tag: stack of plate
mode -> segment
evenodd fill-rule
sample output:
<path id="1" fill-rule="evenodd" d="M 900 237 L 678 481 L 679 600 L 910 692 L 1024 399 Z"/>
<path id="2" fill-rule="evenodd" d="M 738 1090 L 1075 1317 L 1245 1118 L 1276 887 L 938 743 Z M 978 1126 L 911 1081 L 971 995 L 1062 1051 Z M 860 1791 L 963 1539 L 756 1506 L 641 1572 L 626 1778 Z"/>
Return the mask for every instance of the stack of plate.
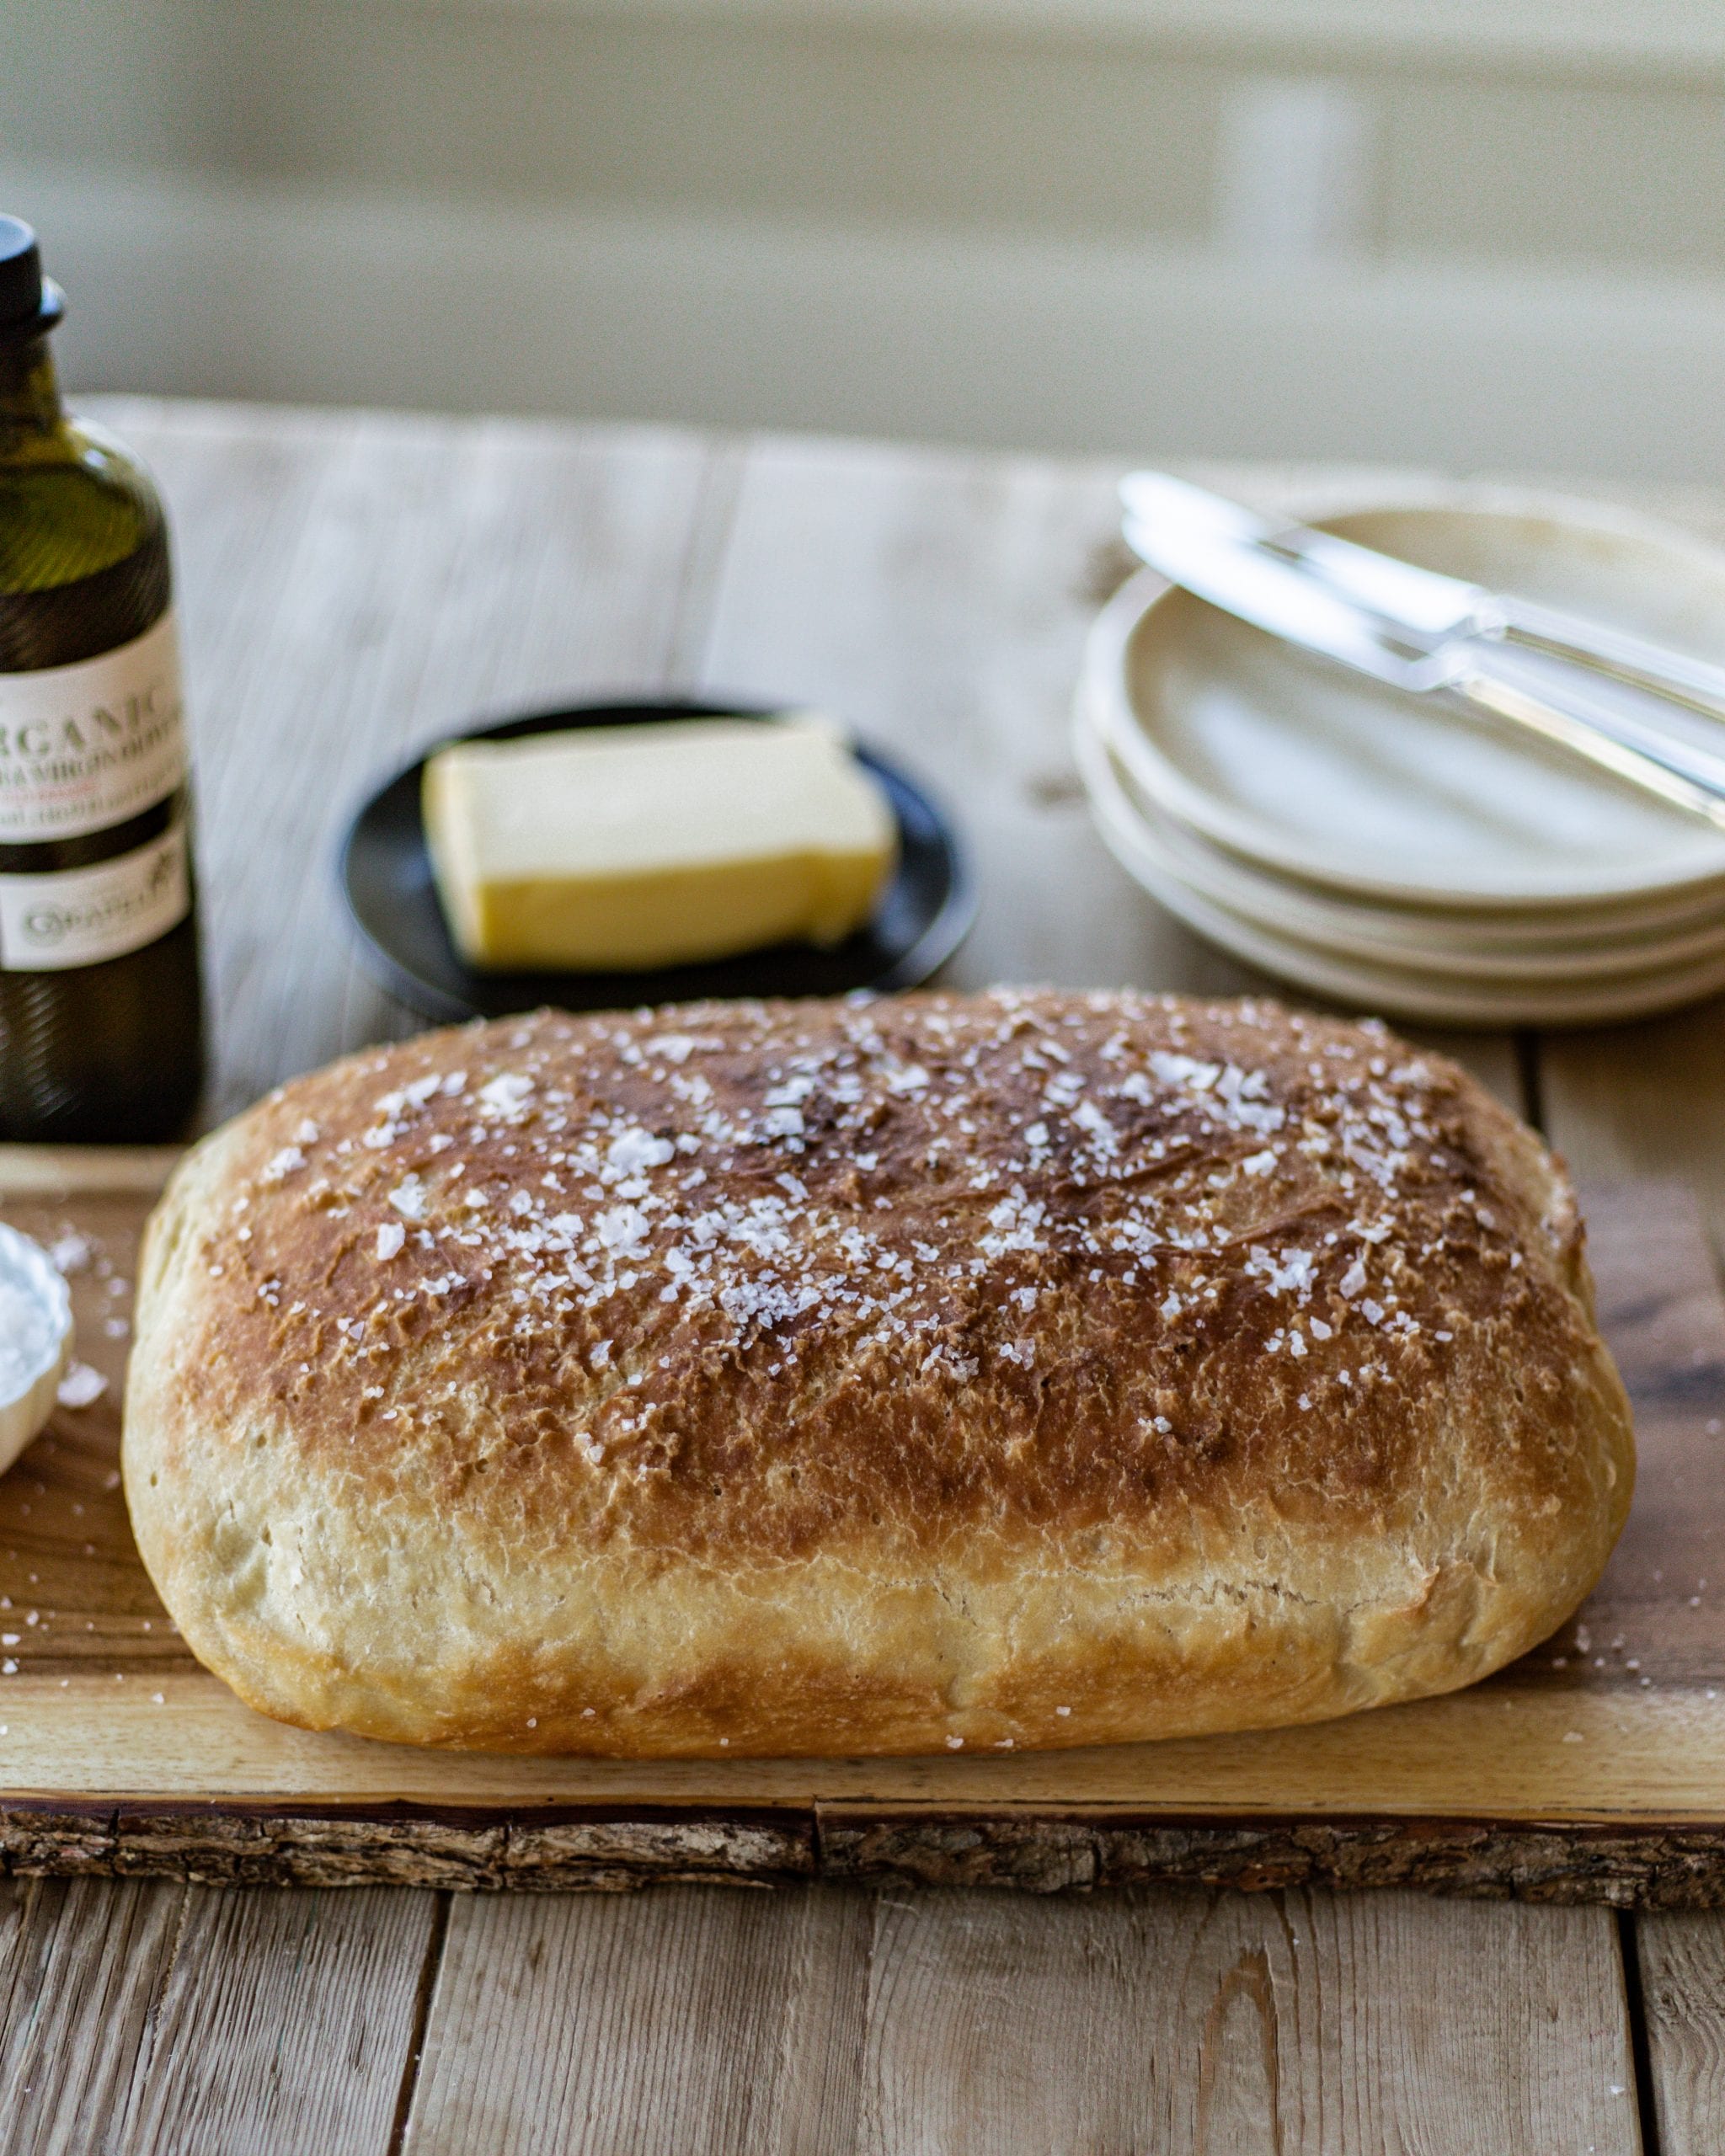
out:
<path id="1" fill-rule="evenodd" d="M 1644 1015 L 1725 989 L 1725 835 L 1511 728 L 1388 690 L 1295 650 L 1143 573 L 1118 593 L 1093 628 L 1076 703 L 1076 753 L 1101 833 L 1129 874 L 1197 931 L 1259 967 L 1347 1003 L 1452 1024 L 1588 1023 Z M 1428 567 L 1610 622 L 1710 658 L 1725 660 L 1725 557 L 1664 529 L 1583 504 L 1459 489 L 1429 499 L 1318 518 L 1324 528 Z"/>

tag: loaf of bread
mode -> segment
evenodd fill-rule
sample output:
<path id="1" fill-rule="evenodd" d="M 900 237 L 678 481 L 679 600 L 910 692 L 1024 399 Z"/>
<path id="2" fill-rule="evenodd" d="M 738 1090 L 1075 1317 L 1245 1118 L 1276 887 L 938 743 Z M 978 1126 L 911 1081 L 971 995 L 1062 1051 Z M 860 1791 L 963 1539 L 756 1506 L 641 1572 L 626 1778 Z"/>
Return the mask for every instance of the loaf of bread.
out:
<path id="1" fill-rule="evenodd" d="M 693 1007 L 592 1018 L 550 1014 L 446 1032 L 355 1057 L 282 1088 L 196 1147 L 179 1168 L 148 1231 L 125 1426 L 125 1483 L 142 1558 L 192 1651 L 257 1709 L 300 1726 L 446 1747 L 621 1756 L 903 1753 L 1090 1744 L 1310 1721 L 1466 1684 L 1533 1646 L 1571 1613 L 1600 1572 L 1629 1507 L 1634 1456 L 1626 1399 L 1595 1328 L 1572 1191 L 1542 1145 L 1457 1068 L 1372 1026 L 1132 993 L 1001 992 Z"/>

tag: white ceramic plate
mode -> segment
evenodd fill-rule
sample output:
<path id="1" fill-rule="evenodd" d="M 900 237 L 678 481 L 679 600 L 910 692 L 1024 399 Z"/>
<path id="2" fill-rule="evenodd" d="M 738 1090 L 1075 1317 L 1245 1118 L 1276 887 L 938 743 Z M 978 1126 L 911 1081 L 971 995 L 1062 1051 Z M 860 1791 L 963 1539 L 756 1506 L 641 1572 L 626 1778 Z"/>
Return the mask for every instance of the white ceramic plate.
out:
<path id="1" fill-rule="evenodd" d="M 1103 740 L 1087 700 L 1080 698 L 1078 750 L 1086 783 L 1101 813 L 1132 823 L 1138 846 L 1196 894 L 1265 927 L 1345 957 L 1402 967 L 1423 967 L 1461 979 L 1535 985 L 1599 981 L 1725 956 L 1725 905 L 1717 898 L 1672 925 L 1645 926 L 1635 916 L 1605 927 L 1596 916 L 1577 926 L 1567 914 L 1476 916 L 1436 910 L 1375 907 L 1260 870 L 1166 815 L 1133 788 L 1130 775 Z"/>
<path id="2" fill-rule="evenodd" d="M 1092 729 L 1080 724 L 1077 745 L 1101 835 L 1115 858 L 1136 883 L 1195 931 L 1263 970 L 1351 1006 L 1443 1024 L 1493 1026 L 1598 1024 L 1641 1017 L 1693 1001 L 1725 988 L 1725 956 L 1598 980 L 1508 983 L 1452 978 L 1430 967 L 1385 964 L 1311 944 L 1240 914 L 1203 894 L 1169 869 L 1145 835 L 1117 782 L 1112 789 L 1098 782 L 1093 766 L 1107 752 Z"/>
<path id="3" fill-rule="evenodd" d="M 1655 897 L 1725 897 L 1725 836 L 1555 749 L 1499 725 L 1383 689 L 1236 622 L 1146 572 L 1127 584 L 1097 618 L 1087 654 L 1086 688 L 1138 787 L 1166 813 L 1231 851 L 1284 876 L 1403 905 L 1589 907 Z M 1555 499 L 1458 488 L 1427 501 L 1363 508 L 1322 519 L 1326 527 L 1433 568 L 1593 615 L 1725 661 L 1725 555 L 1644 520 Z"/>
<path id="4" fill-rule="evenodd" d="M 1725 920 L 1725 882 L 1712 878 L 1622 897 L 1560 903 L 1547 899 L 1477 902 L 1429 895 L 1375 894 L 1348 884 L 1316 881 L 1236 851 L 1183 819 L 1145 787 L 1139 774 L 1146 752 L 1141 731 L 1119 700 L 1097 695 L 1087 677 L 1081 681 L 1074 705 L 1110 749 L 1112 760 L 1137 810 L 1146 820 L 1218 866 L 1219 873 L 1248 879 L 1253 888 L 1306 903 L 1340 932 L 1381 933 L 1391 930 L 1447 947 L 1515 950 L 1571 949 L 1642 937 L 1700 931 Z"/>

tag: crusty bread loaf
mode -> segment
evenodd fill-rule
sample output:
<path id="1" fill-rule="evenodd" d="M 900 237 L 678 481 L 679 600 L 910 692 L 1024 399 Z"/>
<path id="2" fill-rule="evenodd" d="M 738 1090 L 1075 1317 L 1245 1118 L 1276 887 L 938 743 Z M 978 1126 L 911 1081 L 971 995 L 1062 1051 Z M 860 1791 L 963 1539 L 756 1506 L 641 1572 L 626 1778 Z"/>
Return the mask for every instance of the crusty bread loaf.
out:
<path id="1" fill-rule="evenodd" d="M 1530 1647 L 1571 1612 L 1598 1575 L 1626 1515 L 1634 1457 L 1626 1400 L 1595 1330 L 1572 1192 L 1541 1143 L 1456 1068 L 1373 1027 L 1140 995 L 999 992 L 505 1021 L 355 1056 L 280 1090 L 198 1146 L 176 1174 L 147 1236 L 125 1429 L 126 1486 L 142 1557 L 189 1644 L 246 1700 L 286 1721 L 416 1742 L 526 1753 L 851 1754 L 1085 1744 L 1312 1720 L 1463 1685 Z"/>

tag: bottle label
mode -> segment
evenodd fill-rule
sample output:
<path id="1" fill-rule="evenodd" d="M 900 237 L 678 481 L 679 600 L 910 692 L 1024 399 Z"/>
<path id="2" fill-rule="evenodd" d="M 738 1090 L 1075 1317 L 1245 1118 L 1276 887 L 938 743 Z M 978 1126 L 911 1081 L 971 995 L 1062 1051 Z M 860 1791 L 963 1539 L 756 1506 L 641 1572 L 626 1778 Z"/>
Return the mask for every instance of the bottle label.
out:
<path id="1" fill-rule="evenodd" d="M 92 867 L 40 875 L 0 874 L 0 971 L 57 971 L 87 966 L 124 955 L 158 939 L 184 918 L 191 905 L 186 825 L 180 820 L 145 846 Z"/>
<path id="2" fill-rule="evenodd" d="M 74 664 L 0 675 L 0 843 L 29 842 L 75 836 L 123 822 L 163 798 L 184 780 L 187 762 L 176 627 L 171 607 L 142 636 L 104 654 Z"/>

